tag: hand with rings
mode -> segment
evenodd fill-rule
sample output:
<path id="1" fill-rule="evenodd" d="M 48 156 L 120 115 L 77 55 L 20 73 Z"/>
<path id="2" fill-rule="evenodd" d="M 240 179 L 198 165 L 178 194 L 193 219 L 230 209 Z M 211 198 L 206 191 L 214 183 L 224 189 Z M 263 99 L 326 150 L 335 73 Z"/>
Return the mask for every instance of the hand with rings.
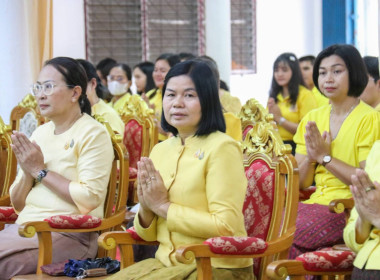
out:
<path id="1" fill-rule="evenodd" d="M 377 181 L 372 182 L 368 175 L 364 170 L 360 169 L 356 169 L 356 174 L 351 176 L 352 184 L 350 187 L 352 193 L 355 201 L 355 207 L 358 213 L 362 223 L 367 225 L 372 225 L 380 228 L 380 184 L 376 182 Z"/>
<path id="2" fill-rule="evenodd" d="M 161 176 L 159 172 L 155 168 L 153 162 L 148 158 L 143 157 L 138 163 L 138 192 L 137 192 L 139 201 L 143 210 L 149 210 L 157 215 L 162 217 L 166 219 L 167 213 L 168 208 L 170 204 L 168 197 L 168 193 Z"/>

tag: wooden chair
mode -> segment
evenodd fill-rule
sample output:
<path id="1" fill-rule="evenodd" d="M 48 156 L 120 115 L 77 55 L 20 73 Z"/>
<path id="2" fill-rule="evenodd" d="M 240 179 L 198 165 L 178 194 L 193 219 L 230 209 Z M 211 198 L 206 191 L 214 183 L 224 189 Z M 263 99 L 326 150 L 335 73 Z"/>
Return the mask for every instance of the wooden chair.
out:
<path id="1" fill-rule="evenodd" d="M 158 143 L 158 130 L 155 124 L 155 118 L 154 111 L 148 107 L 145 101 L 139 95 L 130 95 L 128 100 L 123 108 L 119 112 L 121 118 L 125 124 L 125 129 L 123 141 L 128 151 L 130 160 L 129 171 L 129 178 L 130 182 L 129 191 L 130 192 L 129 197 L 134 198 L 134 186 L 137 176 L 137 163 L 141 157 L 148 157 L 154 145 Z M 132 203 L 138 201 L 129 201 Z"/>
<path id="2" fill-rule="evenodd" d="M 256 123 L 261 122 L 267 122 L 273 124 L 275 128 L 277 126 L 276 125 L 274 121 L 273 115 L 268 113 L 268 112 L 256 99 L 252 98 L 247 101 L 241 109 L 241 110 L 238 116 L 241 120 L 242 125 L 243 139 L 244 140 L 246 135 L 248 132 Z"/>
<path id="3" fill-rule="evenodd" d="M 0 116 L 0 178 L 0 206 L 10 206 L 9 193 L 9 188 L 15 178 L 17 170 L 17 162 L 14 154 L 10 146 L 11 142 L 11 130 L 10 126 L 5 125 L 5 124 Z"/>
<path id="4" fill-rule="evenodd" d="M 353 262 L 355 258 L 355 254 L 343 244 L 337 244 L 331 248 L 327 248 L 313 252 L 304 254 L 298 257 L 294 260 L 280 260 L 270 263 L 267 268 L 267 273 L 270 279 L 280 280 L 287 279 L 287 278 L 296 280 L 305 279 L 305 275 L 321 275 L 323 280 L 334 279 L 349 279 L 353 269 Z M 351 210 L 354 206 L 354 199 L 339 199 L 331 201 L 329 208 L 330 212 L 340 213 L 344 212 L 347 220 L 348 220 Z"/>
<path id="5" fill-rule="evenodd" d="M 255 246 L 251 244 L 251 250 L 244 251 L 245 247 L 232 254 L 225 252 L 213 253 L 213 242 L 227 239 L 231 241 L 232 237 L 218 237 L 207 240 L 204 244 L 181 246 L 176 253 L 176 257 L 180 262 L 189 263 L 193 262 L 195 257 L 197 263 L 198 279 L 212 279 L 210 258 L 255 258 L 255 273 L 258 279 L 267 279 L 264 270 L 268 263 L 274 259 L 283 259 L 287 257 L 288 251 L 292 243 L 294 235 L 298 201 L 298 171 L 294 157 L 290 153 L 291 149 L 289 145 L 284 145 L 278 134 L 270 123 L 258 123 L 248 133 L 243 143 L 245 158 L 244 162 L 248 184 L 243 210 L 245 220 L 245 224 L 249 238 L 234 238 L 246 242 L 252 242 L 265 248 Z M 131 229 L 129 232 L 110 232 L 101 235 L 98 240 L 99 245 L 107 249 L 113 249 L 117 244 L 122 252 L 121 256 L 122 268 L 133 264 L 133 257 L 132 244 L 151 245 L 152 243 L 141 240 Z"/>
<path id="6" fill-rule="evenodd" d="M 12 109 L 10 119 L 11 131 L 16 130 L 25 133 L 29 138 L 34 130 L 40 125 L 46 122 L 46 119 L 39 113 L 37 103 L 33 95 L 29 94 L 16 106 Z"/>
<path id="7" fill-rule="evenodd" d="M 52 245 L 51 232 L 99 232 L 101 233 L 119 229 L 124 219 L 125 213 L 125 207 L 127 198 L 128 178 L 128 155 L 122 141 L 122 136 L 114 133 L 108 123 L 103 122 L 111 136 L 115 157 L 112 166 L 111 174 L 108 186 L 108 190 L 104 207 L 104 217 L 100 225 L 91 229 L 69 229 L 53 228 L 45 221 L 27 222 L 19 226 L 19 234 L 24 237 L 33 237 L 37 232 L 39 243 L 39 255 L 36 275 L 22 275 L 13 277 L 12 279 L 50 279 L 55 277 L 43 274 L 40 268 L 43 265 L 50 264 L 52 260 Z M 98 257 L 102 257 L 107 255 L 113 257 L 115 256 L 115 251 L 106 252 L 101 248 L 98 249 Z M 67 279 L 63 277 L 56 279 Z M 120 171 L 118 174 L 118 165 Z"/>

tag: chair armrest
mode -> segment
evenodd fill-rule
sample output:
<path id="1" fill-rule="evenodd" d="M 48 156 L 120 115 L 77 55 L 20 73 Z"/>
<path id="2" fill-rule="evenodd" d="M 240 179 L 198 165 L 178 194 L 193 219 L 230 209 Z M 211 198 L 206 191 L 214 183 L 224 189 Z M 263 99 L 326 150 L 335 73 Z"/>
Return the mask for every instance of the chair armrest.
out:
<path id="1" fill-rule="evenodd" d="M 276 280 L 284 280 L 290 275 L 294 275 L 292 276 L 299 275 L 305 275 L 309 273 L 305 270 L 301 261 L 291 260 L 280 260 L 272 262 L 267 266 L 266 271 L 266 273 L 269 278 L 269 279 Z"/>
<path id="2" fill-rule="evenodd" d="M 344 211 L 348 211 L 352 209 L 354 206 L 354 200 L 352 199 L 335 199 L 337 200 L 332 200 L 329 204 L 329 208 L 330 212 L 335 213 L 333 212 L 340 214 L 338 213 L 343 213 Z"/>
<path id="3" fill-rule="evenodd" d="M 125 231 L 115 231 L 111 232 L 107 232 L 100 235 L 98 239 L 98 245 L 103 248 L 107 250 L 111 250 L 118 246 L 120 250 L 121 260 L 121 269 L 125 268 L 133 264 L 134 264 L 134 260 L 133 251 L 132 245 L 159 245 L 159 242 L 151 242 L 142 240 L 138 240 L 134 239 L 130 233 Z"/>
<path id="4" fill-rule="evenodd" d="M 7 195 L 5 195 L 1 197 L 0 198 L 0 206 L 10 206 L 11 204 L 10 197 L 8 193 Z"/>

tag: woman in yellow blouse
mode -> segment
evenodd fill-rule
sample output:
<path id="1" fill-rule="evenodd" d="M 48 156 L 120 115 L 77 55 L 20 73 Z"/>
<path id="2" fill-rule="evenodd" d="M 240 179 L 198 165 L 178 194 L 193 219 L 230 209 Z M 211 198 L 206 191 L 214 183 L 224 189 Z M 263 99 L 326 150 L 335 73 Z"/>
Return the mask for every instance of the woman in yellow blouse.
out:
<path id="1" fill-rule="evenodd" d="M 366 159 L 373 144 L 380 136 L 380 114 L 358 98 L 366 86 L 368 79 L 363 61 L 358 51 L 351 45 L 333 45 L 322 51 L 318 56 L 314 65 L 313 79 L 319 90 L 330 99 L 330 104 L 309 112 L 299 124 L 294 140 L 297 145 L 296 158 L 299 167 L 300 181 L 300 188 L 307 188 L 315 182 L 316 190 L 309 199 L 299 204 L 296 233 L 293 246 L 290 252 L 291 258 L 300 253 L 341 242 L 345 223 L 344 217 L 337 214 L 329 214 L 327 205 L 334 199 L 353 197 L 348 186 L 351 182 L 351 175 L 355 174 L 355 168 L 364 168 Z"/>
<path id="2" fill-rule="evenodd" d="M 302 118 L 311 110 L 317 108 L 317 104 L 313 95 L 305 86 L 302 76 L 298 60 L 293 53 L 282 53 L 275 61 L 273 67 L 273 74 L 272 83 L 270 91 L 270 97 L 267 105 L 269 113 L 274 114 L 274 120 L 278 123 L 279 132 L 284 142 L 291 145 L 293 153 L 295 152 L 295 145 L 293 141 L 293 137 Z"/>
<path id="3" fill-rule="evenodd" d="M 359 169 L 356 170 L 356 174 L 351 177 L 352 181 L 351 191 L 355 201 L 355 208 L 351 211 L 351 215 L 347 225 L 344 231 L 344 238 L 345 242 L 351 249 L 357 253 L 354 263 L 354 267 L 352 279 L 380 279 L 380 267 L 379 265 L 380 253 L 380 175 L 379 171 L 380 165 L 380 141 L 376 141 L 371 150 L 366 162 L 366 171 Z"/>
<path id="4" fill-rule="evenodd" d="M 164 141 L 167 137 L 167 133 L 162 130 L 161 125 L 162 103 L 162 89 L 164 84 L 165 78 L 169 70 L 175 65 L 180 62 L 180 57 L 177 55 L 169 53 L 164 53 L 159 56 L 156 60 L 153 72 L 153 78 L 156 88 L 149 91 L 146 95 L 148 99 L 147 101 L 151 108 L 155 109 L 155 114 L 157 119 L 157 123 L 159 130 L 159 141 Z"/>
<path id="5" fill-rule="evenodd" d="M 164 87 L 162 126 L 165 130 L 171 132 L 174 136 L 156 145 L 153 149 L 149 158 L 143 158 L 138 165 L 138 195 L 140 207 L 134 221 L 136 230 L 140 237 L 149 241 L 158 240 L 160 244 L 154 259 L 148 259 L 135 264 L 109 278 L 110 279 L 196 279 L 196 264 L 180 264 L 175 257 L 175 251 L 179 246 L 187 244 L 200 244 L 210 237 L 223 235 L 238 236 L 246 236 L 242 211 L 247 183 L 244 172 L 242 154 L 237 142 L 225 134 L 225 125 L 221 106 L 219 101 L 217 80 L 208 64 L 202 61 L 186 61 L 174 66 L 167 75 Z M 252 260 L 244 259 L 212 259 L 213 273 L 215 279 L 253 279 Z"/>
<path id="6" fill-rule="evenodd" d="M 127 64 L 120 63 L 115 65 L 110 71 L 109 75 L 107 77 L 107 85 L 110 92 L 113 96 L 111 100 L 108 104 L 115 109 L 118 113 L 122 109 L 129 98 L 127 97 L 131 94 L 130 87 L 132 83 L 132 72 L 130 68 Z"/>

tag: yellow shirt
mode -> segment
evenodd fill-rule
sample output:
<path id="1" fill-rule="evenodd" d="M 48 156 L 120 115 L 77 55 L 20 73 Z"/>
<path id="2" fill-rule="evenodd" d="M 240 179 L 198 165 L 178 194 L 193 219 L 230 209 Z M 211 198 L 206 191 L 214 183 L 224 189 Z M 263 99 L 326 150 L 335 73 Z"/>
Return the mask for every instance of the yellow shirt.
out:
<path id="1" fill-rule="evenodd" d="M 224 119 L 226 123 L 226 134 L 230 136 L 236 140 L 237 141 L 241 141 L 242 139 L 243 133 L 241 129 L 241 123 L 240 119 L 230 112 L 229 112 L 222 114 L 224 115 Z"/>
<path id="2" fill-rule="evenodd" d="M 103 217 L 103 210 L 112 163 L 114 156 L 111 140 L 106 130 L 103 126 L 85 113 L 80 119 L 75 122 L 73 126 L 63 133 L 58 135 L 54 134 L 55 127 L 53 122 L 51 121 L 37 128 L 31 137 L 41 148 L 47 169 L 55 172 L 70 180 L 69 189 L 70 194 L 74 202 L 74 204 L 62 198 L 41 183 L 37 183 L 31 190 L 26 198 L 24 209 L 20 212 L 16 223 L 20 224 L 29 221 L 40 221 L 54 215 L 87 214 L 99 217 Z M 11 194 L 15 184 L 21 179 L 23 171 L 20 169 L 15 181 L 10 189 Z"/>
<path id="3" fill-rule="evenodd" d="M 320 107 L 329 104 L 329 99 L 325 96 L 315 87 L 311 90 L 314 96 L 317 103 L 317 107 Z"/>
<path id="4" fill-rule="evenodd" d="M 91 111 L 92 116 L 97 115 L 102 116 L 106 122 L 107 121 L 109 123 L 112 129 L 121 135 L 124 136 L 124 129 L 125 125 L 116 111 L 105 103 L 102 99 L 99 99 L 99 102 L 95 104 L 91 107 Z"/>
<path id="5" fill-rule="evenodd" d="M 380 258 L 380 229 L 376 228 L 372 229 L 369 237 L 364 243 L 360 244 L 356 242 L 356 235 L 355 226 L 358 214 L 355 208 L 351 212 L 350 218 L 344 230 L 344 238 L 345 242 L 353 251 L 357 253 L 354 263 L 355 266 L 361 269 L 364 267 L 367 269 L 371 269 L 380 270 L 379 262 Z M 371 150 L 368 156 L 365 169 L 369 176 L 372 181 L 380 182 L 380 141 L 376 141 Z"/>
<path id="6" fill-rule="evenodd" d="M 306 88 L 300 85 L 299 90 L 299 94 L 295 106 L 292 105 L 290 101 L 290 97 L 283 98 L 282 94 L 280 92 L 277 97 L 278 101 L 277 104 L 280 109 L 282 116 L 287 120 L 294 123 L 299 123 L 306 114 L 313 109 L 317 108 L 317 104 L 315 99 L 312 93 Z M 293 140 L 293 134 L 288 131 L 280 125 L 278 124 L 279 133 L 283 141 Z"/>
<path id="7" fill-rule="evenodd" d="M 115 102 L 115 100 L 114 96 L 108 104 L 110 106 L 119 114 L 120 114 L 120 110 L 122 110 L 125 105 L 125 103 L 127 103 L 131 95 L 130 93 L 127 93 L 125 94 Z"/>
<path id="8" fill-rule="evenodd" d="M 207 238 L 221 236 L 247 236 L 242 211 L 247 186 L 247 182 L 244 171 L 242 153 L 238 143 L 223 133 L 218 131 L 207 136 L 187 138 L 184 146 L 179 137 L 172 137 L 156 145 L 153 149 L 150 156 L 154 164 L 155 168 L 159 170 L 169 194 L 170 204 L 166 220 L 156 216 L 148 228 L 142 228 L 137 214 L 134 221 L 137 233 L 144 239 L 150 241 L 158 240 L 160 245 L 155 257 L 166 266 L 171 266 L 178 263 L 175 257 L 175 251 L 180 245 L 191 244 L 202 244 Z M 252 259 L 211 259 L 214 267 L 234 268 L 249 267 L 252 263 Z"/>
<path id="9" fill-rule="evenodd" d="M 360 162 L 365 161 L 374 142 L 380 138 L 380 114 L 364 102 L 360 101 L 359 105 L 347 116 L 340 129 L 338 134 L 331 144 L 331 156 L 340 160 L 351 166 L 358 167 Z M 328 205 L 332 199 L 336 199 L 351 198 L 352 196 L 348 186 L 341 181 L 321 165 L 317 165 L 314 178 L 316 186 L 316 190 L 311 196 L 309 200 L 304 201 L 304 203 L 316 203 L 324 205 Z M 305 127 L 308 121 L 315 121 L 321 134 L 325 131 L 329 132 L 331 105 L 325 105 L 307 114 L 302 120 L 294 137 L 294 141 L 297 145 L 296 153 L 306 155 L 306 149 L 304 135 L 306 131 Z"/>
<path id="10" fill-rule="evenodd" d="M 380 102 L 375 108 L 375 110 L 380 112 Z"/>
<path id="11" fill-rule="evenodd" d="M 159 124 L 161 124 L 162 106 L 162 90 L 158 88 L 159 89 L 153 89 L 151 90 L 146 94 L 149 99 L 149 102 L 154 105 L 154 107 L 155 115 Z M 166 134 L 163 134 L 159 133 L 159 141 L 163 141 L 167 139 L 168 138 Z M 156 92 L 154 96 L 152 97 L 155 91 Z"/>
<path id="12" fill-rule="evenodd" d="M 240 101 L 239 98 L 232 96 L 231 95 L 229 92 L 222 89 L 220 89 L 220 101 L 222 106 L 225 111 L 230 112 L 236 115 L 240 112 L 242 106 Z"/>

